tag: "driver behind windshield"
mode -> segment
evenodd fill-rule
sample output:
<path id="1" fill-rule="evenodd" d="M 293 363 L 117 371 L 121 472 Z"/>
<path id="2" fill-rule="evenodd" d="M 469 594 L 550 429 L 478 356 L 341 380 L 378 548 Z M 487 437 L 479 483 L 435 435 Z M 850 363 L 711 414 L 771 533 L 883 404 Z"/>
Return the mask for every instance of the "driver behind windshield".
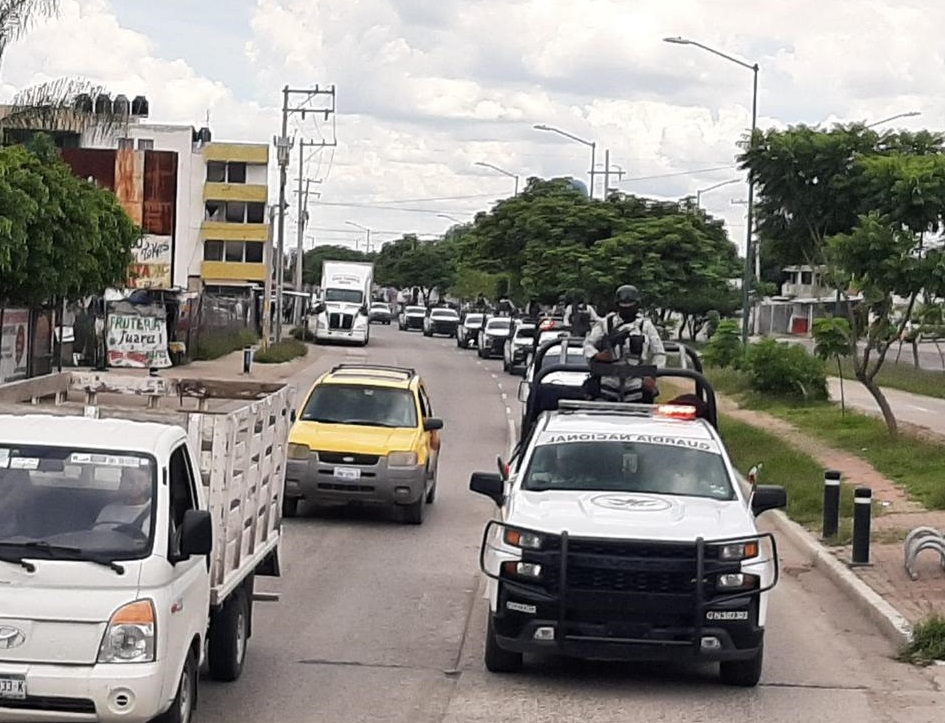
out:
<path id="1" fill-rule="evenodd" d="M 151 475 L 147 467 L 123 467 L 121 475 L 121 482 L 113 500 L 102 508 L 93 527 L 109 527 L 116 528 L 128 525 L 133 525 L 140 528 L 142 532 L 146 532 L 150 522 L 149 510 L 151 501 L 152 485 Z"/>

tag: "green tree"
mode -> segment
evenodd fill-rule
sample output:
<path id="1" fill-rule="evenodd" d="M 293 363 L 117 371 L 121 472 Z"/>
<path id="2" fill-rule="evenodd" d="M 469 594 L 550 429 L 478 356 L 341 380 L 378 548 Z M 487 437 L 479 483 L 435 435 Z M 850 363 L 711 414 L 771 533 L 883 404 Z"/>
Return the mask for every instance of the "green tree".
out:
<path id="1" fill-rule="evenodd" d="M 812 327 L 812 335 L 815 342 L 814 353 L 817 357 L 826 362 L 831 359 L 836 360 L 838 375 L 840 380 L 841 408 L 842 415 L 845 415 L 845 398 L 843 369 L 841 359 L 849 353 L 850 327 L 848 320 L 840 317 L 828 317 L 814 320 Z"/>
<path id="2" fill-rule="evenodd" d="M 0 149 L 0 301 L 9 304 L 35 305 L 58 299 L 77 299 L 125 283 L 132 258 L 131 249 L 140 236 L 140 231 L 132 222 L 113 194 L 74 176 L 68 166 L 60 160 L 50 141 L 43 136 L 37 136 L 31 152 L 20 146 Z"/>
<path id="3" fill-rule="evenodd" d="M 918 296 L 924 291 L 939 297 L 945 289 L 945 256 L 939 248 L 925 249 L 922 243 L 922 235 L 883 220 L 877 212 L 861 217 L 859 224 L 848 234 L 839 234 L 828 239 L 828 263 L 831 273 L 847 302 L 849 327 L 848 346 L 849 354 L 854 361 L 854 374 L 873 396 L 881 410 L 890 434 L 896 434 L 899 427 L 888 401 L 875 380 L 890 348 L 901 337 L 912 316 Z M 897 297 L 905 299 L 905 309 L 898 314 L 895 301 Z M 852 303 L 853 292 L 857 292 L 863 299 L 857 303 Z M 945 210 L 945 197 L 941 201 Z"/>

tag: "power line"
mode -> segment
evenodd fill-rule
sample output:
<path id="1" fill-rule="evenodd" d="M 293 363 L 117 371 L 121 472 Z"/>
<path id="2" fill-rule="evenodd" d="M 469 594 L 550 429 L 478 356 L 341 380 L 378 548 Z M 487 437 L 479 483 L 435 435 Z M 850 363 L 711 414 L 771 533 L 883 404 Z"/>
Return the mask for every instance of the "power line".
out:
<path id="1" fill-rule="evenodd" d="M 386 210 L 403 213 L 416 213 L 428 215 L 433 214 L 433 215 L 446 212 L 450 212 L 450 210 L 441 208 L 435 209 L 400 208 L 392 205 L 384 205 L 365 203 L 352 203 L 319 201 L 318 206 L 371 209 L 378 210 Z M 458 214 L 467 213 L 463 210 L 453 210 L 453 213 Z"/>
<path id="2" fill-rule="evenodd" d="M 631 178 L 624 179 L 619 183 L 626 183 L 634 181 L 655 180 L 659 179 L 676 177 L 694 175 L 725 170 L 730 170 L 738 167 L 735 165 L 728 165 L 711 168 L 707 168 L 673 173 Z"/>

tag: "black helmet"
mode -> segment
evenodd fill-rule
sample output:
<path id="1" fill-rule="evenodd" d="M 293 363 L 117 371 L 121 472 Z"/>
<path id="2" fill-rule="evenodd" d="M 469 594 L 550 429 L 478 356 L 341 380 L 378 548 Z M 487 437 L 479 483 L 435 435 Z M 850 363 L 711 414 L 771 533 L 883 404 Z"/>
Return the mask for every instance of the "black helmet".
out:
<path id="1" fill-rule="evenodd" d="M 615 296 L 617 305 L 627 305 L 635 303 L 638 304 L 640 300 L 640 295 L 638 290 L 635 286 L 629 285 L 622 285 L 617 290 Z"/>
<path id="2" fill-rule="evenodd" d="M 635 286 L 629 285 L 623 285 L 617 289 L 615 297 L 616 297 L 617 310 L 622 320 L 626 322 L 630 322 L 635 320 L 639 311 L 640 297 L 639 291 Z"/>

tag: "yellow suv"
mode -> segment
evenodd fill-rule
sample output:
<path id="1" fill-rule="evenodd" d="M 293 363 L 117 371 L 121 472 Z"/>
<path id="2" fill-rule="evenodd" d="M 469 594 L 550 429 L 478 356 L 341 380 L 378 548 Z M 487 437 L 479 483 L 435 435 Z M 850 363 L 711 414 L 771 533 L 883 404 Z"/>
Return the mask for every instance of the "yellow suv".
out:
<path id="1" fill-rule="evenodd" d="M 357 501 L 395 506 L 401 510 L 403 521 L 412 524 L 423 524 L 425 505 L 434 502 L 442 420 L 435 417 L 423 382 L 414 369 L 378 365 L 345 364 L 336 366 L 316 380 L 290 432 L 283 515 L 294 517 L 300 500 L 322 503 Z"/>

